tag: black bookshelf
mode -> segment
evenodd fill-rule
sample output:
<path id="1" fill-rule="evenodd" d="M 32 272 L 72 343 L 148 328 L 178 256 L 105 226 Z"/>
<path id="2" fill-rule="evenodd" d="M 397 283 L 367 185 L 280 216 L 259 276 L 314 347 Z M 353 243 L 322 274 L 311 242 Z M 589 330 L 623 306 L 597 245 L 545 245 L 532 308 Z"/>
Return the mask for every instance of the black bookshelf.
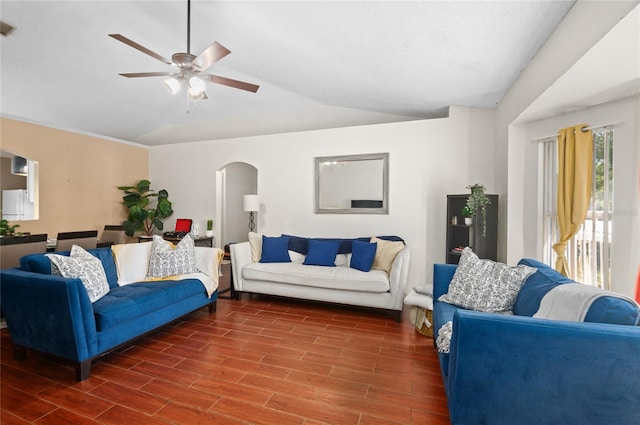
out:
<path id="1" fill-rule="evenodd" d="M 467 246 L 471 247 L 476 254 L 481 258 L 497 261 L 497 235 L 498 213 L 498 195 L 487 195 L 491 202 L 486 208 L 486 235 L 483 236 L 482 219 L 481 213 L 474 216 L 471 225 L 465 225 L 461 211 L 465 205 L 469 195 L 447 195 L 447 227 L 446 250 L 446 264 L 458 264 L 460 257 L 460 252 L 455 249 Z M 452 222 L 455 215 L 457 218 L 457 223 Z"/>

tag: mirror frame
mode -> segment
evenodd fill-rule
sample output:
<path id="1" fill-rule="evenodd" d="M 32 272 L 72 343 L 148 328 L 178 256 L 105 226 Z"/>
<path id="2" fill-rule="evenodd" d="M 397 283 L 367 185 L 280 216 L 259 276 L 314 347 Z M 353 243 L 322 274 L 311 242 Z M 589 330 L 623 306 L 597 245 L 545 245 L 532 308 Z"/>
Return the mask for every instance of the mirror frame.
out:
<path id="1" fill-rule="evenodd" d="M 376 153 L 374 154 L 346 155 L 340 156 L 315 157 L 315 214 L 388 214 L 389 204 L 389 187 L 388 183 L 389 167 L 389 153 Z M 320 167 L 322 163 L 331 161 L 342 162 L 348 162 L 365 161 L 368 160 L 382 160 L 383 172 L 382 193 L 383 197 L 382 207 L 366 208 L 321 208 L 320 203 L 321 182 L 320 173 Z"/>

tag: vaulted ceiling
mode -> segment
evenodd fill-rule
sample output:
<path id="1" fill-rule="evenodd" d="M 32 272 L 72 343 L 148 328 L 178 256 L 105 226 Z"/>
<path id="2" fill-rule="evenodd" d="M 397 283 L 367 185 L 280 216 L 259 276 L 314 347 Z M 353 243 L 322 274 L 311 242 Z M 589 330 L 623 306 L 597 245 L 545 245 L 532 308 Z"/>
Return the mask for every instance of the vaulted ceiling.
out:
<path id="1" fill-rule="evenodd" d="M 246 2 L 242 1 L 191 1 L 191 53 L 198 54 L 215 40 L 232 52 L 210 68 L 215 74 L 260 85 L 257 94 L 207 82 L 207 99 L 188 106 L 185 91 L 172 96 L 164 87 L 162 77 L 127 79 L 118 73 L 169 71 L 174 69 L 108 36 L 117 32 L 164 57 L 187 50 L 187 1 L 1 1 L 0 19 L 16 28 L 7 36 L 0 37 L 1 115 L 150 145 L 398 121 L 444 116 L 449 105 L 494 108 L 570 9 L 574 1 L 463 2 L 327 1 Z"/>

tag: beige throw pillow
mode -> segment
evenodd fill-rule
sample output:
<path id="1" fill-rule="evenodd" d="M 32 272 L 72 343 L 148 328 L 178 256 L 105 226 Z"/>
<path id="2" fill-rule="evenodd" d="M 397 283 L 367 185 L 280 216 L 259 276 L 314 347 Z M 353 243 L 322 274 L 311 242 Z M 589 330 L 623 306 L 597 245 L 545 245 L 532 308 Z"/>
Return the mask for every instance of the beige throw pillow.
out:
<path id="1" fill-rule="evenodd" d="M 404 249 L 404 243 L 400 241 L 389 241 L 373 237 L 370 240 L 371 243 L 377 243 L 376 253 L 374 259 L 371 269 L 382 270 L 390 274 L 391 269 L 396 257 L 401 250 Z"/>
<path id="2" fill-rule="evenodd" d="M 262 252 L 262 235 L 254 232 L 249 232 L 248 237 L 251 249 L 252 262 L 259 262 L 261 258 Z"/>

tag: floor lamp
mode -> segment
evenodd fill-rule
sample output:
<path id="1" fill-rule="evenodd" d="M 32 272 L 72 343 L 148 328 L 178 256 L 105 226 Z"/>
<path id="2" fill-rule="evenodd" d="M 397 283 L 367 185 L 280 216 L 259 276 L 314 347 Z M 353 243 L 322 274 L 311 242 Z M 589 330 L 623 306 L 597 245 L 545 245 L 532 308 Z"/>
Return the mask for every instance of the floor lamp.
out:
<path id="1" fill-rule="evenodd" d="M 255 232 L 255 228 L 256 226 L 255 222 L 254 213 L 259 211 L 259 200 L 258 195 L 244 195 L 244 211 L 249 213 L 249 228 L 250 232 Z"/>

